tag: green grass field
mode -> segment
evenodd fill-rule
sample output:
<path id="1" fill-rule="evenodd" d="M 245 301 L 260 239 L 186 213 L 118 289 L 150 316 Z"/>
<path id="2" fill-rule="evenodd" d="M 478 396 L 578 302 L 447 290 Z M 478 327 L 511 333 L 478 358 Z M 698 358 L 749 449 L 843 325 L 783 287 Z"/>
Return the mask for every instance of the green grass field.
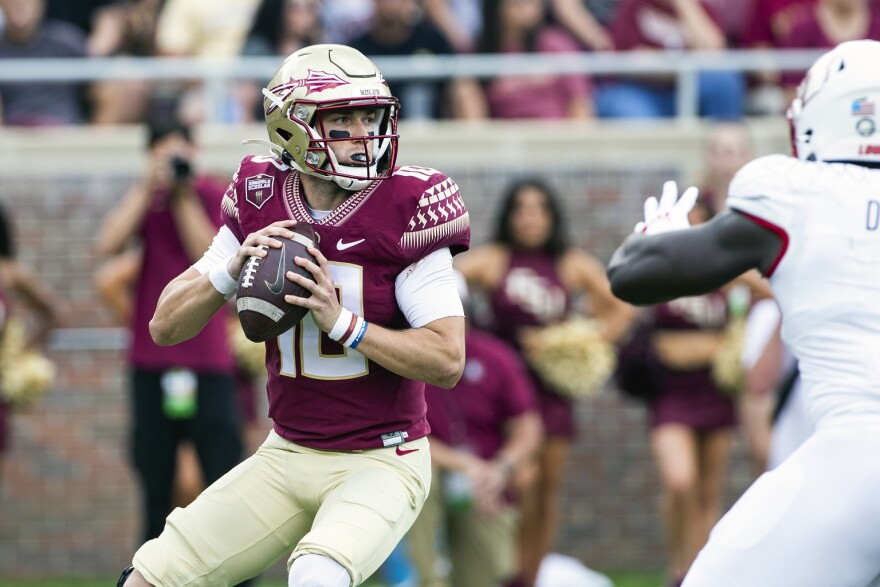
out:
<path id="1" fill-rule="evenodd" d="M 116 579 L 105 578 L 101 579 L 72 579 L 48 578 L 46 579 L 16 580 L 0 579 L 1 587 L 112 587 Z M 663 574 L 659 572 L 610 571 L 605 573 L 614 581 L 615 587 L 663 587 Z M 282 578 L 266 578 L 260 580 L 255 587 L 286 587 L 286 581 Z M 362 587 L 385 587 L 383 583 L 373 581 L 369 581 Z"/>

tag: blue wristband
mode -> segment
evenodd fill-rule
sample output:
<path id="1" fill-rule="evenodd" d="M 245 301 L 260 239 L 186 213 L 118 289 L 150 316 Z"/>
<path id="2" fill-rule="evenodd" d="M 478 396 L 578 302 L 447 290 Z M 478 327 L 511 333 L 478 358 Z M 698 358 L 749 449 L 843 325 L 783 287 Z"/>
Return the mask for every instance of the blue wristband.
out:
<path id="1" fill-rule="evenodd" d="M 349 348 L 355 349 L 364 337 L 367 327 L 368 323 L 365 319 L 359 331 L 349 346 Z"/>

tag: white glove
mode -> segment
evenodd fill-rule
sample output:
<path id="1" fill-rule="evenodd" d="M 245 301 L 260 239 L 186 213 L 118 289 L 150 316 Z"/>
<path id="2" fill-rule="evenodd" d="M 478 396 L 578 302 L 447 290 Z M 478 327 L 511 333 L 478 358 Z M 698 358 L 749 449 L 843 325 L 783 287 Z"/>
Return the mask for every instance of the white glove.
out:
<path id="1" fill-rule="evenodd" d="M 679 199 L 677 185 L 675 181 L 666 181 L 664 185 L 660 200 L 653 196 L 647 199 L 644 204 L 645 221 L 635 224 L 634 232 L 650 235 L 689 228 L 688 214 L 695 204 L 698 196 L 698 188 L 690 187 L 684 191 Z"/>

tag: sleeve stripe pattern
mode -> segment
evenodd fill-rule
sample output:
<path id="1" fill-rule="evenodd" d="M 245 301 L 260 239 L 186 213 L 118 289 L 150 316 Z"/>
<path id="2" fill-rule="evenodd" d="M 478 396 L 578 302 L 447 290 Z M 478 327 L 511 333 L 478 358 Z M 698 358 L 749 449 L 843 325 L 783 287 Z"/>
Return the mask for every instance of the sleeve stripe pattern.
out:
<path id="1" fill-rule="evenodd" d="M 432 242 L 440 241 L 451 235 L 466 231 L 469 223 L 468 213 L 442 225 L 415 232 L 408 232 L 403 235 L 400 243 L 403 248 L 408 249 L 413 249 L 422 247 Z"/>
<path id="2" fill-rule="evenodd" d="M 239 213 L 236 202 L 234 190 L 228 190 L 224 196 L 221 203 L 222 211 L 228 215 L 231 218 L 238 222 L 239 220 Z M 232 196 L 230 198 L 230 191 L 232 192 Z"/>
<path id="3" fill-rule="evenodd" d="M 418 248 L 468 229 L 469 225 L 469 217 L 460 195 L 459 189 L 453 180 L 448 178 L 426 189 L 419 201 L 419 208 L 409 222 L 406 230 L 401 238 L 401 246 L 406 249 Z"/>
<path id="4" fill-rule="evenodd" d="M 235 187 L 244 161 L 242 161 L 233 175 L 232 180 L 223 197 L 221 204 L 221 210 L 230 218 L 234 219 L 236 223 L 240 222 L 239 215 L 239 211 L 237 205 L 237 195 Z"/>

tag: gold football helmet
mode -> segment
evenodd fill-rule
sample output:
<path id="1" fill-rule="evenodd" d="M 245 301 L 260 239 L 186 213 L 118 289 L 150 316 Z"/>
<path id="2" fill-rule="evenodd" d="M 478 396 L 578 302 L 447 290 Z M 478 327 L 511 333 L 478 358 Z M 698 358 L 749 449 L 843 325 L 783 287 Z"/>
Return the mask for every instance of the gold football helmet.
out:
<path id="1" fill-rule="evenodd" d="M 385 172 L 393 167 L 396 159 L 398 138 L 397 129 L 399 102 L 392 95 L 381 73 L 372 62 L 357 50 L 344 45 L 323 44 L 306 47 L 290 55 L 263 91 L 265 117 L 272 151 L 288 165 L 304 173 L 333 181 L 343 188 L 356 191 L 363 189 L 372 181 L 386 177 Z M 374 131 L 363 137 L 351 137 L 348 133 L 324 132 L 321 113 L 336 109 L 377 109 Z M 339 162 L 329 145 L 335 141 L 347 141 L 362 140 L 368 157 L 364 165 L 344 165 Z"/>

